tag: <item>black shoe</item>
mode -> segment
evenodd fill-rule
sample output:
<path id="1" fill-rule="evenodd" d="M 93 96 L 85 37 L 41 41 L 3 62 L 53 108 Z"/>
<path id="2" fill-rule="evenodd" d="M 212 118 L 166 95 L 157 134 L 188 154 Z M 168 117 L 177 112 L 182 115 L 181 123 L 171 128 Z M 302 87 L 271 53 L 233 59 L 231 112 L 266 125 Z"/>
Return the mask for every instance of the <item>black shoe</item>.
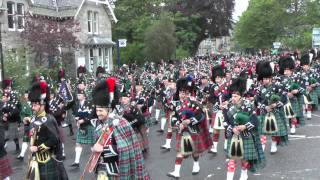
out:
<path id="1" fill-rule="evenodd" d="M 19 156 L 16 157 L 17 160 L 23 161 L 24 159 L 24 157 L 19 155 Z"/>
<path id="2" fill-rule="evenodd" d="M 156 131 L 159 133 L 164 133 L 164 130 L 160 129 Z"/>
<path id="3" fill-rule="evenodd" d="M 62 155 L 61 160 L 65 160 L 66 158 L 67 157 L 63 156 Z"/>
<path id="4" fill-rule="evenodd" d="M 70 167 L 79 168 L 80 167 L 79 163 L 74 163 L 70 165 Z"/>
<path id="5" fill-rule="evenodd" d="M 20 149 L 16 149 L 15 154 L 18 154 L 22 151 Z"/>
<path id="6" fill-rule="evenodd" d="M 69 136 L 73 136 L 74 134 L 74 132 L 72 130 L 69 134 Z"/>
<path id="7" fill-rule="evenodd" d="M 153 124 L 156 125 L 159 123 L 158 121 L 154 121 Z"/>

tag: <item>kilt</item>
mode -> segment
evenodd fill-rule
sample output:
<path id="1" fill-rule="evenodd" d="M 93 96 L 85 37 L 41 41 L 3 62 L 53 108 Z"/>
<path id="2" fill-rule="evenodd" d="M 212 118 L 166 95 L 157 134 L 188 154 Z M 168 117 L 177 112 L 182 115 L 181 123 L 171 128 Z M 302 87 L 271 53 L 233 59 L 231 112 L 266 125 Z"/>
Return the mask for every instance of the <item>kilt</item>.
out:
<path id="1" fill-rule="evenodd" d="M 59 175 L 59 171 L 56 164 L 54 159 L 51 158 L 48 162 L 44 164 L 42 163 L 38 163 L 39 167 L 40 179 L 43 180 L 60 180 Z"/>
<path id="2" fill-rule="evenodd" d="M 194 145 L 194 148 L 193 153 L 196 153 L 200 154 L 208 149 L 206 143 L 203 138 L 202 139 L 200 133 L 190 133 L 190 135 Z M 176 150 L 177 152 L 181 152 L 181 142 L 182 134 L 177 132 L 176 137 Z"/>
<path id="3" fill-rule="evenodd" d="M 6 155 L 0 159 L 0 179 L 3 179 L 11 175 L 13 172 L 11 168 L 10 163 L 8 156 L 9 155 Z"/>
<path id="4" fill-rule="evenodd" d="M 84 135 L 82 132 L 81 133 L 79 129 L 77 130 L 76 143 L 83 144 L 93 144 L 95 143 L 94 128 L 92 125 L 87 125 L 86 128 L 86 132 Z"/>
<path id="5" fill-rule="evenodd" d="M 141 150 L 145 150 L 149 149 L 149 143 L 147 134 L 146 130 L 147 130 L 145 126 L 143 125 L 138 129 L 135 128 L 134 130 L 136 134 L 140 144 L 141 148 Z"/>
<path id="6" fill-rule="evenodd" d="M 246 138 L 242 138 L 243 142 L 243 150 L 244 148 L 243 160 L 254 160 L 258 159 L 258 155 L 253 139 L 251 135 L 250 137 Z M 231 147 L 231 143 L 232 135 L 231 138 L 228 139 L 227 149 L 228 155 L 229 157 L 229 152 Z M 231 158 L 230 156 L 229 158 Z"/>
<path id="7" fill-rule="evenodd" d="M 286 120 L 284 116 L 278 111 L 273 111 L 275 118 L 277 123 L 278 131 L 271 134 L 263 132 L 263 127 L 264 123 L 265 115 L 261 115 L 262 120 L 260 121 L 262 122 L 261 127 L 261 131 L 263 135 L 280 136 L 287 136 L 288 134 L 286 124 Z M 280 110 L 283 111 L 283 109 Z"/>
<path id="8" fill-rule="evenodd" d="M 18 129 L 18 123 L 16 122 L 12 123 L 8 123 L 8 129 L 9 130 L 5 131 L 5 139 L 11 140 L 15 139 L 18 139 L 19 135 L 17 134 L 19 134 Z"/>
<path id="9" fill-rule="evenodd" d="M 319 103 L 318 94 L 316 90 L 312 90 L 310 93 L 310 96 L 313 103 L 311 104 L 318 105 Z"/>

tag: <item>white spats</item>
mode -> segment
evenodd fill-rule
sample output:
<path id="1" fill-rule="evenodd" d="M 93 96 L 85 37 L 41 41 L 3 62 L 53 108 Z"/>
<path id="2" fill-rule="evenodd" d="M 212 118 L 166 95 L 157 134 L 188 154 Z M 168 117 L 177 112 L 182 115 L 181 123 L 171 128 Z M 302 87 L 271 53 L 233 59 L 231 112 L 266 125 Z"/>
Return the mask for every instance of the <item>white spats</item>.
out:
<path id="1" fill-rule="evenodd" d="M 171 147 L 171 139 L 166 139 L 166 143 L 160 147 L 164 148 L 162 149 L 170 149 Z"/>
<path id="2" fill-rule="evenodd" d="M 160 126 L 161 130 L 164 130 L 166 123 L 166 118 L 162 117 L 161 120 L 161 125 Z"/>
<path id="3" fill-rule="evenodd" d="M 270 152 L 272 153 L 276 153 L 277 151 L 277 142 L 275 141 L 271 141 L 271 148 Z"/>
<path id="4" fill-rule="evenodd" d="M 28 143 L 27 142 L 23 142 L 22 144 L 21 151 L 19 156 L 21 157 L 25 157 L 24 156 L 28 148 Z"/>
<path id="5" fill-rule="evenodd" d="M 242 168 L 241 173 L 241 175 L 239 180 L 247 180 L 248 178 L 247 170 L 243 170 Z"/>
<path id="6" fill-rule="evenodd" d="M 227 179 L 225 180 L 233 180 L 234 174 L 234 172 L 227 172 Z"/>
<path id="7" fill-rule="evenodd" d="M 77 163 L 79 163 L 82 151 L 82 147 L 75 147 L 75 154 L 76 152 L 75 157 L 75 163 L 79 164 Z"/>
<path id="8" fill-rule="evenodd" d="M 178 178 L 180 177 L 180 172 L 181 164 L 175 164 L 175 168 L 173 172 L 170 172 L 169 171 L 168 176 Z"/>
<path id="9" fill-rule="evenodd" d="M 194 161 L 193 166 L 192 174 L 198 174 L 200 170 L 199 161 Z"/>

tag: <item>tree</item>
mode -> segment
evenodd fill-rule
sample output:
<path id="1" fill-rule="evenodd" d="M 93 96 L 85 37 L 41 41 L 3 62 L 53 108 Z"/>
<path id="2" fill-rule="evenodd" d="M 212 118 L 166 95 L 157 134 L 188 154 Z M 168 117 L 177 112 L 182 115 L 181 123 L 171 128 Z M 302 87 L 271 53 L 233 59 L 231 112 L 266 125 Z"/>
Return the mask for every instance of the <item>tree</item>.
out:
<path id="1" fill-rule="evenodd" d="M 73 19 L 54 20 L 43 17 L 36 17 L 29 14 L 25 18 L 25 29 L 22 34 L 23 40 L 24 38 L 31 49 L 31 52 L 35 54 L 35 61 L 36 65 L 43 65 L 46 63 L 48 63 L 50 67 L 57 65 L 57 60 L 60 53 L 61 49 L 65 49 L 70 50 L 76 47 L 78 43 L 77 37 L 73 34 L 79 31 L 79 23 L 74 21 Z"/>
<path id="2" fill-rule="evenodd" d="M 235 39 L 239 44 L 241 48 L 246 49 L 253 49 L 251 48 L 259 49 L 263 49 L 270 48 L 272 44 L 277 38 L 284 30 L 283 26 L 285 18 L 285 13 L 280 5 L 277 0 L 251 0 L 248 9 L 244 12 L 236 26 L 235 31 Z"/>
<path id="3" fill-rule="evenodd" d="M 234 7 L 234 0 L 223 0 L 219 1 L 203 0 L 196 0 L 198 1 L 190 0 L 180 0 L 178 1 L 174 1 L 171 5 L 171 11 L 176 13 L 177 12 L 181 13 L 189 18 L 189 24 L 195 27 L 194 31 L 190 31 L 190 29 L 185 29 L 189 32 L 195 32 L 197 35 L 194 42 L 191 50 L 191 54 L 194 55 L 198 49 L 199 44 L 205 39 L 210 37 L 214 38 L 215 37 L 228 36 L 233 23 L 232 18 L 232 14 Z"/>
<path id="4" fill-rule="evenodd" d="M 144 41 L 145 47 L 144 49 L 146 57 L 153 61 L 160 62 L 161 59 L 167 60 L 171 58 L 175 51 L 176 47 L 176 43 L 177 41 L 175 37 L 175 26 L 172 20 L 166 15 L 162 15 L 160 20 L 154 23 L 146 32 L 145 39 Z"/>
<path id="5" fill-rule="evenodd" d="M 319 27 L 320 23 L 318 21 L 320 17 L 320 0 L 251 0 L 248 8 L 246 12 L 244 12 L 236 26 L 235 31 L 235 39 L 242 49 L 252 48 L 261 49 L 271 48 L 274 41 L 278 41 L 282 42 L 283 46 L 291 50 L 300 49 L 308 49 L 311 47 L 312 31 L 312 27 Z"/>

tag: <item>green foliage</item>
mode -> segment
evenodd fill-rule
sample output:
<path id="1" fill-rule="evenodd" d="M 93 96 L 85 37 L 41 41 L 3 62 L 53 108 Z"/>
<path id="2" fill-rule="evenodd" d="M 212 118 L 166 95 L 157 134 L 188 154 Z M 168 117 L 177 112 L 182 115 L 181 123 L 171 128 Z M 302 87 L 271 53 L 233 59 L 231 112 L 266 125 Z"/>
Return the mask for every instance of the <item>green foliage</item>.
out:
<path id="1" fill-rule="evenodd" d="M 14 89 L 18 91 L 21 95 L 26 89 L 27 91 L 30 87 L 32 79 L 36 74 L 40 74 L 48 79 L 53 79 L 50 81 L 56 81 L 58 69 L 56 68 L 47 68 L 39 66 L 35 67 L 31 67 L 28 73 L 26 67 L 27 61 L 25 49 L 18 49 L 14 52 L 12 51 L 8 51 L 4 52 L 4 73 L 5 79 L 12 79 L 13 81 L 13 85 Z M 30 59 L 29 62 L 31 61 Z"/>
<path id="2" fill-rule="evenodd" d="M 155 21 L 155 23 L 146 31 L 145 40 L 144 39 L 145 46 L 144 51 L 147 58 L 153 61 L 160 62 L 161 58 L 162 59 L 166 60 L 171 58 L 175 51 L 176 45 L 175 30 L 175 26 L 170 18 L 166 15 L 162 15 L 159 21 Z"/>
<path id="3" fill-rule="evenodd" d="M 312 28 L 320 26 L 319 18 L 320 18 L 320 0 L 298 0 L 294 1 L 288 0 L 251 0 L 248 9 L 241 17 L 235 28 L 235 39 L 242 49 L 251 49 L 249 48 L 262 49 L 271 48 L 274 41 L 280 41 L 286 49 L 310 49 L 312 42 Z"/>
<path id="4" fill-rule="evenodd" d="M 175 59 L 183 59 L 191 56 L 190 52 L 189 52 L 181 47 L 178 47 L 176 50 L 175 55 Z"/>

